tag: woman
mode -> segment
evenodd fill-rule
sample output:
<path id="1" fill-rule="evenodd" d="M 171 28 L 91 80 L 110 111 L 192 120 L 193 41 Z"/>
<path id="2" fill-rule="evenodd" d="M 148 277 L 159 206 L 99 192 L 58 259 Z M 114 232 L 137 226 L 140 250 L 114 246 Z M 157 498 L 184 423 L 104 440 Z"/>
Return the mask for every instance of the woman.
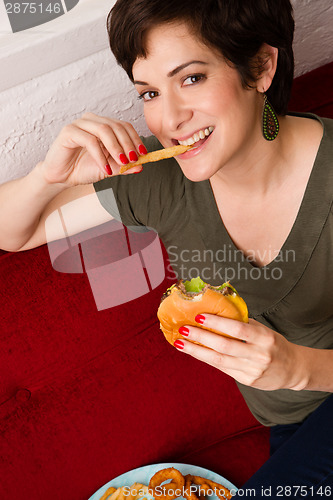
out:
<path id="1" fill-rule="evenodd" d="M 182 328 L 183 340 L 175 344 L 178 349 L 218 368 L 235 379 L 250 409 L 259 421 L 271 427 L 272 457 L 243 488 L 256 488 L 257 498 L 270 488 L 270 497 L 328 495 L 333 473 L 333 439 L 330 418 L 333 402 L 333 345 L 332 282 L 326 278 L 332 269 L 332 166 L 333 122 L 310 115 L 285 115 L 293 74 L 292 42 L 294 26 L 290 1 L 171 0 L 161 4 L 160 0 L 118 0 L 109 17 L 108 24 L 111 48 L 133 82 L 144 105 L 145 118 L 154 137 L 142 141 L 131 125 L 89 113 L 63 129 L 45 158 L 27 177 L 1 186 L 1 245 L 8 250 L 24 250 L 46 242 L 44 220 L 58 207 L 75 199 L 82 200 L 69 232 L 73 233 L 104 222 L 119 214 L 124 224 L 143 231 L 147 225 L 157 230 L 171 256 L 173 265 L 179 277 L 190 276 L 194 268 L 207 281 L 217 284 L 232 274 L 232 283 L 247 302 L 251 318 L 248 325 L 203 313 L 196 327 Z M 121 165 L 133 162 L 148 149 L 171 146 L 179 143 L 194 144 L 193 148 L 175 160 L 163 161 L 159 166 L 135 167 L 127 173 L 142 172 L 137 176 L 118 176 Z M 201 329 L 200 324 L 225 332 L 242 341 L 222 337 Z M 58 238 L 57 228 L 52 226 L 47 238 Z M 195 345 L 187 340 L 197 340 L 206 347 Z"/>

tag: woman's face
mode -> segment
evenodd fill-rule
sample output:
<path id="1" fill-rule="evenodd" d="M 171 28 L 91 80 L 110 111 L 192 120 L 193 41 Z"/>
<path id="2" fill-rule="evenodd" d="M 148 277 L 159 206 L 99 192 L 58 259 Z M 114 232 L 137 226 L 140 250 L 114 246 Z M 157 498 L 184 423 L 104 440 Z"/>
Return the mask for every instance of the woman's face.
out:
<path id="1" fill-rule="evenodd" d="M 165 147 L 170 147 L 180 142 L 197 140 L 193 149 L 176 158 L 185 176 L 194 182 L 210 178 L 223 167 L 227 169 L 240 162 L 245 160 L 261 136 L 260 119 L 262 108 L 262 100 L 256 90 L 246 90 L 242 86 L 238 72 L 223 60 L 220 54 L 200 42 L 189 30 L 185 24 L 160 25 L 149 32 L 147 42 L 147 58 L 138 58 L 133 66 L 133 74 L 136 88 L 144 103 L 144 111 L 147 124 L 151 131 Z"/>

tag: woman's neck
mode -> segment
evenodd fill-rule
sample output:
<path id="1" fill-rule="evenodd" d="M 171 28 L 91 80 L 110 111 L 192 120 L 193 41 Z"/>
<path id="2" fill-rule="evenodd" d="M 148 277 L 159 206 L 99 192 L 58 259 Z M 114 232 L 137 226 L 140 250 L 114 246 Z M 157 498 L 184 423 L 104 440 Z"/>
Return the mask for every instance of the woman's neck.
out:
<path id="1" fill-rule="evenodd" d="M 224 188 L 234 196 L 242 198 L 250 196 L 262 198 L 268 195 L 271 191 L 283 186 L 285 179 L 289 177 L 292 162 L 294 136 L 288 116 L 279 118 L 280 128 L 279 134 L 276 140 L 271 142 L 265 141 L 262 136 L 256 135 L 242 151 L 210 179 L 215 188 Z"/>

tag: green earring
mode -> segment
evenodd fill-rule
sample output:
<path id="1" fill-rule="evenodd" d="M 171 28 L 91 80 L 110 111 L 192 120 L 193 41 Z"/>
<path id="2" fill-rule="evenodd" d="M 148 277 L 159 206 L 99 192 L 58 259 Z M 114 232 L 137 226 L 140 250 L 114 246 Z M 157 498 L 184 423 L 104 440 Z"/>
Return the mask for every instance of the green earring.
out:
<path id="1" fill-rule="evenodd" d="M 263 135 L 266 140 L 270 141 L 275 140 L 279 132 L 279 122 L 276 114 L 273 107 L 269 102 L 265 93 L 264 96 L 263 121 Z"/>

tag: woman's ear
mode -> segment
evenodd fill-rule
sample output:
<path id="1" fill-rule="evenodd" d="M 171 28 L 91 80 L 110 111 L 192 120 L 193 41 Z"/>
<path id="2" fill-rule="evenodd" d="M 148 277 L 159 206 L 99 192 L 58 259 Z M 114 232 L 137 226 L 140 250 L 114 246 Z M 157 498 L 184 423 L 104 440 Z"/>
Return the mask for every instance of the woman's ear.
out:
<path id="1" fill-rule="evenodd" d="M 262 93 L 267 91 L 271 84 L 275 74 L 277 66 L 278 56 L 278 49 L 265 43 L 261 47 L 259 51 L 256 56 L 256 60 L 257 76 L 256 85 L 257 91 Z"/>

